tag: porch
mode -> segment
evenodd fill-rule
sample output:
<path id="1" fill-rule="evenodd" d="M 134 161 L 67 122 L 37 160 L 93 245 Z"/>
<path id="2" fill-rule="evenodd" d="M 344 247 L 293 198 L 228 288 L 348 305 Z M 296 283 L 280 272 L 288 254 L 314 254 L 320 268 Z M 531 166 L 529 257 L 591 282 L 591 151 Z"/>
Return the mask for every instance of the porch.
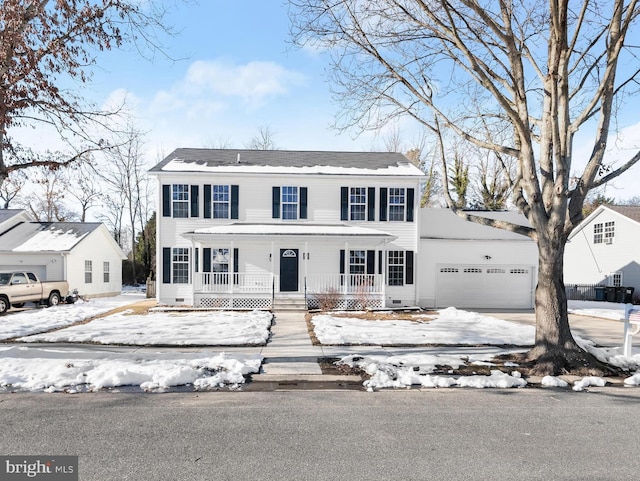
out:
<path id="1" fill-rule="evenodd" d="M 279 275 L 270 273 L 261 274 L 237 272 L 202 272 L 194 274 L 194 307 L 229 309 L 272 309 L 276 299 L 302 299 L 307 309 L 360 309 L 384 307 L 385 291 L 384 275 L 380 274 L 330 274 L 310 276 L 303 276 L 297 290 L 283 290 Z"/>

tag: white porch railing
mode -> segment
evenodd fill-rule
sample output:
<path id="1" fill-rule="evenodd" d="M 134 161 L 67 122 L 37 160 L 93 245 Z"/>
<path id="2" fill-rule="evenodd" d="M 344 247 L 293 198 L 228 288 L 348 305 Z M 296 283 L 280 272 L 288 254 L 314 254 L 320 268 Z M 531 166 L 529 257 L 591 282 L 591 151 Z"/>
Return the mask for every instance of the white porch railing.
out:
<path id="1" fill-rule="evenodd" d="M 205 273 L 195 273 L 195 291 L 198 293 L 216 293 L 220 294 L 243 293 L 272 293 L 274 285 L 277 287 L 277 277 L 269 273 L 264 274 L 244 273 L 229 273 L 205 272 Z"/>
<path id="2" fill-rule="evenodd" d="M 382 294 L 384 291 L 383 276 L 378 274 L 335 274 L 331 275 L 308 276 L 306 279 L 306 291 L 312 293 L 323 293 L 334 292 L 344 294 Z"/>

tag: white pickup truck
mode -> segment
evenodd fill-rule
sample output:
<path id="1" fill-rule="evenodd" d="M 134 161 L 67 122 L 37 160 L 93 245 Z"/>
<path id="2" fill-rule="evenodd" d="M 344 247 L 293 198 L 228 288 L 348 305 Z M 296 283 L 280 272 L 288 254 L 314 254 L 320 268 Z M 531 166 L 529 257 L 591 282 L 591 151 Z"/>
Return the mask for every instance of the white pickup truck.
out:
<path id="1" fill-rule="evenodd" d="M 45 303 L 49 306 L 58 305 L 61 301 L 65 301 L 69 296 L 69 287 L 67 281 L 49 281 L 41 282 L 35 274 L 31 272 L 0 272 L 0 315 L 5 313 L 11 307 L 21 307 L 26 302 Z"/>

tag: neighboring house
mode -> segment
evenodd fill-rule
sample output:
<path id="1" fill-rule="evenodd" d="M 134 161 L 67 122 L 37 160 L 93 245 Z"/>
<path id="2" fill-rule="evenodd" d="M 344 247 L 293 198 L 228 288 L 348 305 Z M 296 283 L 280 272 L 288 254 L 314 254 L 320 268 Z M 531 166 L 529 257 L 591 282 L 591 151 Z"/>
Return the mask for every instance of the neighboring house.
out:
<path id="1" fill-rule="evenodd" d="M 601 205 L 585 219 L 571 234 L 565 248 L 564 265 L 565 285 L 582 284 L 599 284 L 605 286 L 615 286 L 634 287 L 636 294 L 640 291 L 640 207 Z"/>
<path id="2" fill-rule="evenodd" d="M 423 173 L 402 154 L 363 152 L 325 152 L 189 149 L 177 149 L 149 172 L 157 179 L 160 206 L 157 223 L 157 300 L 162 304 L 204 307 L 269 308 L 291 302 L 301 307 L 315 307 L 323 299 L 336 297 L 339 307 L 358 307 L 364 304 L 371 307 L 416 305 L 418 300 L 416 277 L 419 224 L 418 213 L 419 187 Z"/>
<path id="3" fill-rule="evenodd" d="M 0 214 L 0 271 L 18 270 L 34 272 L 43 280 L 67 280 L 71 289 L 77 289 L 80 295 L 91 297 L 111 296 L 120 294 L 122 287 L 122 260 L 126 258 L 106 227 L 100 223 L 60 222 L 30 222 L 21 211 L 12 211 L 2 210 Z"/>
<path id="4" fill-rule="evenodd" d="M 537 280 L 538 253 L 536 244 L 531 238 L 500 229 L 466 221 L 448 209 L 426 209 L 420 209 L 419 282 L 420 305 L 424 307 L 497 308 L 532 308 L 534 304 L 534 293 Z M 517 212 L 505 211 L 474 211 L 473 215 L 502 220 L 521 225 L 530 225 L 525 217 Z"/>

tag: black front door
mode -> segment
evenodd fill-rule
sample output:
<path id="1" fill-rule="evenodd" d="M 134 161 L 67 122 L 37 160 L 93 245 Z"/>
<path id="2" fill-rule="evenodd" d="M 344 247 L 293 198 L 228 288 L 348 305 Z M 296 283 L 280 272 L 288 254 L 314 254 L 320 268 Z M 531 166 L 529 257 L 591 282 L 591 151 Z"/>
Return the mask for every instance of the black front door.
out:
<path id="1" fill-rule="evenodd" d="M 298 249 L 280 249 L 280 292 L 293 292 L 298 291 Z"/>

